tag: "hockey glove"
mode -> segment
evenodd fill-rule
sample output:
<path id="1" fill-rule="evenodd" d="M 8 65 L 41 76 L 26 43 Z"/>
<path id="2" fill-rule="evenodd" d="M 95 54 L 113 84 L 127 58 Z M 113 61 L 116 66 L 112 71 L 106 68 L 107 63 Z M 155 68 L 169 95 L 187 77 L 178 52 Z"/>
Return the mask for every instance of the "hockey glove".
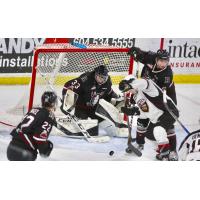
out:
<path id="1" fill-rule="evenodd" d="M 135 106 L 131 108 L 123 107 L 121 109 L 122 112 L 129 116 L 136 115 L 134 116 L 140 115 L 140 112 L 138 107 Z"/>
<path id="2" fill-rule="evenodd" d="M 43 157 L 49 157 L 53 148 L 53 143 L 51 141 L 47 140 L 46 143 L 41 145 L 39 149 L 40 155 Z"/>
<path id="3" fill-rule="evenodd" d="M 123 92 L 126 92 L 130 90 L 131 88 L 132 90 L 132 86 L 130 84 L 130 80 L 122 80 L 119 84 L 119 90 Z"/>
<path id="4" fill-rule="evenodd" d="M 135 59 L 140 52 L 141 52 L 140 48 L 134 47 L 133 47 L 129 49 L 128 54 L 129 55 L 134 57 Z"/>

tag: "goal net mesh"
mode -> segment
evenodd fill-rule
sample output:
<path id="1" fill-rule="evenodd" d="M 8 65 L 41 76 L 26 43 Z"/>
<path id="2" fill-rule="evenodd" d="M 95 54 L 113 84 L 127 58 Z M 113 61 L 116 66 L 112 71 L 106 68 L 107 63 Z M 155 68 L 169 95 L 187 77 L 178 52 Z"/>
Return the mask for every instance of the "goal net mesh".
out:
<path id="1" fill-rule="evenodd" d="M 33 107 L 41 105 L 41 96 L 44 91 L 50 90 L 54 89 L 58 96 L 62 97 L 62 88 L 66 82 L 81 75 L 82 73 L 94 70 L 94 68 L 100 65 L 106 65 L 109 71 L 113 85 L 117 85 L 129 72 L 131 67 L 131 58 L 127 54 L 128 49 L 117 48 L 101 46 L 90 46 L 86 49 L 82 49 L 71 45 L 62 44 L 56 45 L 48 44 L 37 48 L 34 55 L 34 62 L 33 67 L 32 78 L 36 80 L 34 84 L 32 80 L 30 84 L 30 89 L 20 100 L 15 107 L 9 110 L 10 113 L 24 115 L 28 110 L 28 106 L 30 103 L 30 92 L 33 96 Z"/>

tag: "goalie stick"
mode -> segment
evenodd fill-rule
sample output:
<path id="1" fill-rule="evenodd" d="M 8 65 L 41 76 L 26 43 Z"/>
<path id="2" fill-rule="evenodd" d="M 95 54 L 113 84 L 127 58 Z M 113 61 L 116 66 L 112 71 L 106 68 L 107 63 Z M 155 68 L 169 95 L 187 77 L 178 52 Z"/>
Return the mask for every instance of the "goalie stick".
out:
<path id="1" fill-rule="evenodd" d="M 58 122 L 57 121 L 57 125 L 56 128 L 61 131 L 61 132 L 65 134 L 65 136 L 70 137 L 68 138 L 80 139 L 84 139 L 85 138 L 84 135 L 80 135 L 81 132 L 77 133 L 75 133 L 71 132 L 64 127 Z"/>
<path id="2" fill-rule="evenodd" d="M 88 132 L 83 126 L 80 122 L 78 118 L 74 115 L 69 112 L 68 113 L 65 109 L 64 112 L 64 113 L 71 117 L 71 118 L 79 129 L 83 135 L 86 140 L 91 143 L 101 143 L 108 142 L 110 141 L 110 137 L 108 136 L 95 136 L 95 137 L 90 135 Z M 48 85 L 51 89 L 51 90 L 55 92 L 55 91 L 52 85 L 51 86 L 49 79 L 48 81 L 44 74 L 43 75 L 39 69 L 38 67 L 37 70 L 44 79 L 48 84 Z M 62 103 L 63 103 L 62 98 L 58 96 L 59 101 Z"/>
<path id="3" fill-rule="evenodd" d="M 82 137 L 78 132 L 77 134 L 72 132 L 71 132 L 65 128 L 59 123 L 57 121 L 57 126 L 55 127 L 67 136 L 67 137 L 80 139 L 84 138 L 83 134 Z M 12 124 L 7 123 L 2 121 L 0 121 L 0 124 L 2 124 L 6 126 L 13 127 L 11 128 L 16 128 L 16 126 Z"/>

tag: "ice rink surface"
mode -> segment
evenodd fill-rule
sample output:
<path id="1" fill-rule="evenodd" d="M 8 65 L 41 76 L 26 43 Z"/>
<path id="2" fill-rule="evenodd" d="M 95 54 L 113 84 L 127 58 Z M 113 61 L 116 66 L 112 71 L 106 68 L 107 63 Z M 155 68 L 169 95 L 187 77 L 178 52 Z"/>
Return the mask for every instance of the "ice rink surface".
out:
<path id="1" fill-rule="evenodd" d="M 46 159 L 42 158 L 39 155 L 37 160 L 65 161 L 70 160 L 77 161 L 86 160 L 86 161 L 90 160 L 111 161 L 127 161 L 136 160 L 138 161 L 155 160 L 156 151 L 155 153 L 156 146 L 154 142 L 146 140 L 145 148 L 143 152 L 143 156 L 139 158 L 133 154 L 129 154 L 125 153 L 125 149 L 127 145 L 127 139 L 121 138 L 112 138 L 110 142 L 106 143 L 97 144 L 89 143 L 82 139 L 75 139 L 67 138 L 66 136 L 56 135 L 52 133 L 49 138 L 54 144 L 54 148 L 50 157 Z M 177 84 L 176 86 L 178 103 L 178 107 L 180 111 L 180 119 L 189 130 L 192 131 L 200 129 L 200 85 L 191 84 Z M 0 86 L 0 121 L 15 125 L 19 122 L 22 117 L 13 115 L 7 114 L 7 110 L 14 107 L 17 103 L 27 88 L 27 86 Z M 7 160 L 6 154 L 6 150 L 9 142 L 11 138 L 9 134 L 12 129 L 13 128 L 0 123 L 0 160 L 5 161 Z M 183 138 L 187 135 L 177 123 L 176 125 L 176 131 L 178 142 L 178 147 Z M 114 155 L 110 157 L 109 152 L 114 150 Z M 133 127 L 132 135 L 134 138 L 135 132 L 135 127 Z"/>

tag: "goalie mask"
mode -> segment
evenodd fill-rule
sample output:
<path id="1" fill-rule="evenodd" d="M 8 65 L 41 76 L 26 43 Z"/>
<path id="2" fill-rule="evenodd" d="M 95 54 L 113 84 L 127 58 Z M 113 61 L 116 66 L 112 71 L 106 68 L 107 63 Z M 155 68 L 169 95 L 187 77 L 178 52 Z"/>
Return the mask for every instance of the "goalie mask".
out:
<path id="1" fill-rule="evenodd" d="M 57 96 L 55 92 L 49 91 L 45 91 L 42 96 L 41 99 L 42 107 L 46 107 L 55 108 L 57 105 Z"/>
<path id="2" fill-rule="evenodd" d="M 95 73 L 95 79 L 98 84 L 101 85 L 107 82 L 109 76 L 108 74 L 108 70 L 106 66 L 102 65 L 99 66 L 94 69 Z"/>

